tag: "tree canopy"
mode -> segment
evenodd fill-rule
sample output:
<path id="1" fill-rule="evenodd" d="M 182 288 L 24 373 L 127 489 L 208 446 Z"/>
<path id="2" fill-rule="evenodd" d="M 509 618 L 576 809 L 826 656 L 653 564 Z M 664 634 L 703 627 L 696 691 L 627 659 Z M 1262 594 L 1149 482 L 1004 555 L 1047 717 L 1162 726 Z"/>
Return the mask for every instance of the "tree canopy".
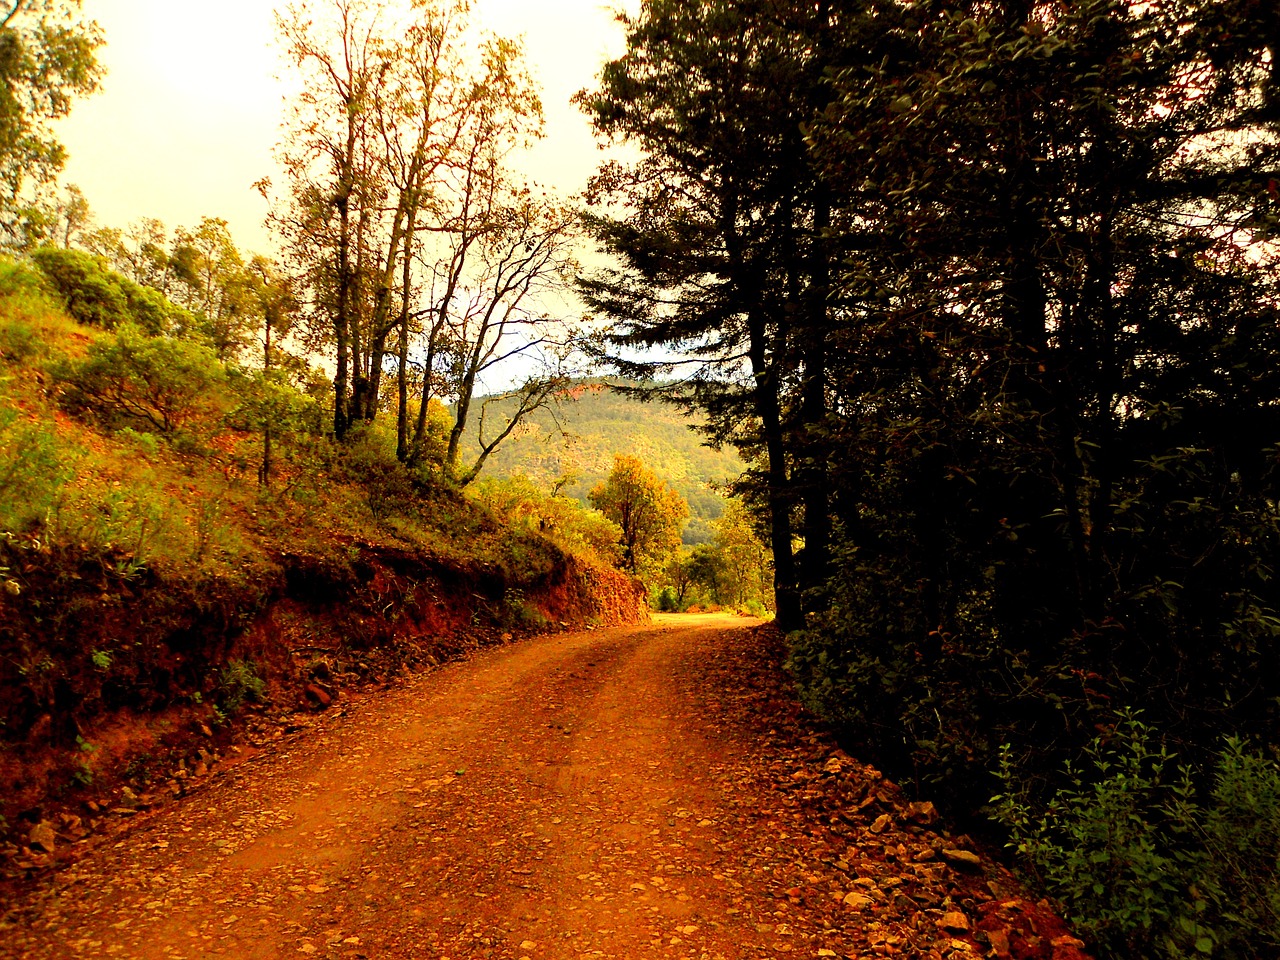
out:
<path id="1" fill-rule="evenodd" d="M 680 546 L 680 530 L 689 513 L 688 505 L 670 486 L 646 468 L 639 459 L 626 455 L 615 455 L 613 469 L 607 478 L 595 487 L 589 495 L 591 503 L 621 530 L 622 565 L 633 574 L 640 575 L 652 567 L 658 566 Z"/>
<path id="2" fill-rule="evenodd" d="M 45 238 L 56 215 L 49 192 L 65 162 L 65 150 L 52 133 L 52 123 L 68 114 L 76 98 L 95 92 L 102 72 L 95 55 L 103 40 L 96 24 L 79 18 L 80 0 L 9 0 L 0 7 L 0 238 L 5 246 L 18 249 Z"/>
<path id="3" fill-rule="evenodd" d="M 1002 743 L 1037 789 L 1123 706 L 1137 707 L 1191 759 L 1206 765 L 1221 733 L 1245 730 L 1280 742 L 1280 677 L 1276 447 L 1280 440 L 1275 229 L 1280 201 L 1280 46 L 1270 5 L 1246 0 L 998 0 L 790 4 L 649 0 L 626 22 L 629 48 L 581 98 L 601 134 L 635 143 L 642 158 L 600 171 L 593 228 L 615 260 L 583 284 L 596 309 L 613 320 L 618 369 L 637 375 L 671 370 L 670 352 L 686 348 L 698 362 L 696 400 L 753 462 L 744 493 L 772 529 L 779 622 L 794 632 L 791 664 L 809 701 L 901 773 L 940 783 L 976 807 L 995 791 L 991 776 Z"/>
<path id="4" fill-rule="evenodd" d="M 293 106 L 279 152 L 287 176 L 273 214 L 314 346 L 333 355 L 335 437 L 395 407 L 399 459 L 420 466 L 428 440 L 427 412 L 435 399 L 451 403 L 456 418 L 444 455 L 444 471 L 459 486 L 473 482 L 494 449 L 563 385 L 577 335 L 565 318 L 551 315 L 546 305 L 570 280 L 578 219 L 566 204 L 513 174 L 508 157 L 541 135 L 542 106 L 517 41 L 481 30 L 472 23 L 468 0 L 422 0 L 394 9 L 370 0 L 298 0 L 279 13 L 278 30 L 287 65 L 306 88 Z M 516 383 L 504 396 L 517 402 L 508 416 L 498 418 L 481 398 L 507 379 Z M 461 438 L 473 421 L 481 425 L 479 453 L 464 463 Z M 395 376 L 394 401 L 385 381 Z"/>

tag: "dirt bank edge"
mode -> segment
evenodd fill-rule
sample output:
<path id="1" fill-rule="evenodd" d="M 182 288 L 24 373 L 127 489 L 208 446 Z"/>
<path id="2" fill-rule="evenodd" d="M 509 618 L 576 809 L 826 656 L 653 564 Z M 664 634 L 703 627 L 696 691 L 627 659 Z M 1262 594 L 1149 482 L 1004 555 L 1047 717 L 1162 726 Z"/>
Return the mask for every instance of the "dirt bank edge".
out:
<path id="1" fill-rule="evenodd" d="M 196 580 L 117 568 L 105 557 L 24 550 L 21 560 L 22 593 L 0 595 L 0 880 L 10 884 L 56 866 L 111 823 L 181 795 L 218 765 L 232 762 L 260 741 L 295 726 L 297 713 L 326 709 L 353 691 L 381 685 L 406 672 L 464 657 L 474 650 L 541 632 L 640 622 L 649 618 L 640 586 L 620 572 L 551 550 L 518 567 L 465 560 L 348 539 L 324 554 L 278 551 L 265 564 Z"/>

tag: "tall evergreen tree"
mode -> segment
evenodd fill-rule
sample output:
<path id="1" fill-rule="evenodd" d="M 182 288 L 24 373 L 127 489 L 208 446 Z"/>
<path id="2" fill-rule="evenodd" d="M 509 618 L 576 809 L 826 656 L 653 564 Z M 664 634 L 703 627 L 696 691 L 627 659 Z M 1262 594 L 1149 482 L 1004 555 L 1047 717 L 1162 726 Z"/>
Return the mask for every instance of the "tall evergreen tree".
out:
<path id="1" fill-rule="evenodd" d="M 669 364 L 633 360 L 635 352 L 678 348 L 697 360 L 694 397 L 712 416 L 717 438 L 752 445 L 762 452 L 760 478 L 770 519 L 779 622 L 792 629 L 803 621 L 802 591 L 824 580 L 826 546 L 825 343 L 828 307 L 826 225 L 829 203 L 813 172 L 802 132 L 822 102 L 825 38 L 837 19 L 828 4 L 647 0 L 636 17 L 627 19 L 628 53 L 604 68 L 599 91 L 579 96 L 600 133 L 639 146 L 644 157 L 632 166 L 610 165 L 594 181 L 597 198 L 623 203 L 630 214 L 596 214 L 589 222 L 619 265 L 583 282 L 584 295 L 597 310 L 614 321 L 615 366 L 631 377 L 671 371 Z M 793 541 L 798 532 L 807 544 L 803 567 L 794 555 Z"/>

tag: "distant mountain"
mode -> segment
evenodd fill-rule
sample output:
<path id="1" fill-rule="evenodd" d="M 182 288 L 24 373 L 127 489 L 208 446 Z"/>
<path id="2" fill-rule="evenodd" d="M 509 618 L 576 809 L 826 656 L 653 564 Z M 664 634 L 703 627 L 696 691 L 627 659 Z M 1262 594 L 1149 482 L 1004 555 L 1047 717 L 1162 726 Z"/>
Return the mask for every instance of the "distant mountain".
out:
<path id="1" fill-rule="evenodd" d="M 496 450 L 487 462 L 481 477 L 507 477 L 521 472 L 547 491 L 565 477 L 573 478 L 560 491 L 585 503 L 590 489 L 610 473 L 615 453 L 635 455 L 651 470 L 664 478 L 689 502 L 691 518 L 684 535 L 686 544 L 706 542 L 712 537 L 709 522 L 721 516 L 725 500 L 715 489 L 738 476 L 745 466 L 732 448 L 716 450 L 704 445 L 704 437 L 693 428 L 699 420 L 678 407 L 657 400 L 645 402 L 615 390 L 616 381 L 586 381 L 569 389 L 554 411 L 538 411 Z M 503 422 L 503 405 L 495 402 L 489 416 L 492 422 Z M 474 420 L 468 440 L 475 445 Z"/>

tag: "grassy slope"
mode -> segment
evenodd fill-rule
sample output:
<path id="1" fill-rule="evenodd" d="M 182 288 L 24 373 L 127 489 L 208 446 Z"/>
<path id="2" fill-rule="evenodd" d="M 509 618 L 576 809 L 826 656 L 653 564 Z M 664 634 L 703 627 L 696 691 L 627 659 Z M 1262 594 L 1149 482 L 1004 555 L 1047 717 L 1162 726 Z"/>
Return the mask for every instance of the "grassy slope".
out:
<path id="1" fill-rule="evenodd" d="M 65 411 L 62 369 L 107 333 L 74 324 L 23 276 L 0 276 L 0 743 L 0 779 L 12 786 L 0 801 L 0 829 L 25 805 L 107 791 L 125 769 L 142 790 L 150 775 L 141 759 L 163 763 L 193 752 L 192 736 L 227 736 L 237 713 L 256 700 L 288 709 L 308 703 L 307 685 L 332 695 L 343 686 L 547 625 L 615 621 L 642 616 L 630 581 L 527 530 L 513 530 L 469 500 L 428 479 L 377 497 L 378 477 L 399 468 L 369 439 L 359 462 L 318 437 L 280 446 L 279 473 L 269 491 L 256 483 L 260 438 L 224 426 L 235 397 L 218 396 L 210 414 L 176 441 L 133 430 L 111 430 Z"/>

